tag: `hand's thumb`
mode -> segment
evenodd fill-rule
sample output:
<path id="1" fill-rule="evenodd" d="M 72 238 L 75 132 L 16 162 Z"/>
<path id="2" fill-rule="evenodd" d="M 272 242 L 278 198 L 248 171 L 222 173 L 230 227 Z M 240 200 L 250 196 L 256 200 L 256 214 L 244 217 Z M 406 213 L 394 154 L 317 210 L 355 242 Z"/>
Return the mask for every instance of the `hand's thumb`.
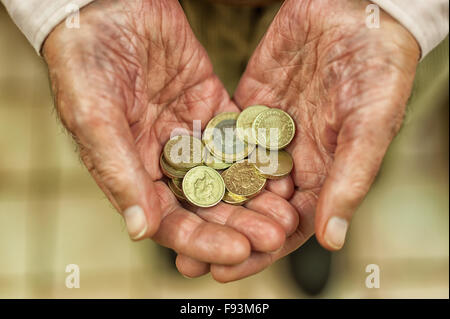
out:
<path id="1" fill-rule="evenodd" d="M 367 121 L 357 117 L 357 113 L 353 119 L 349 118 L 341 130 L 335 154 L 334 162 L 320 193 L 316 211 L 315 226 L 316 236 L 321 245 L 330 250 L 337 250 L 343 247 L 350 221 L 355 211 L 368 192 L 377 173 L 389 144 L 393 137 L 394 130 L 386 126 L 387 120 L 381 116 L 378 120 L 374 117 L 366 117 Z"/>
<path id="2" fill-rule="evenodd" d="M 156 232 L 159 227 L 161 216 L 159 199 L 154 184 L 144 166 L 137 151 L 127 122 L 123 114 L 119 111 L 108 110 L 102 109 L 106 114 L 96 114 L 94 110 L 82 116 L 80 111 L 76 111 L 77 124 L 72 130 L 82 146 L 82 158 L 97 183 L 125 219 L 128 232 L 132 240 L 137 240 L 150 237 Z"/>

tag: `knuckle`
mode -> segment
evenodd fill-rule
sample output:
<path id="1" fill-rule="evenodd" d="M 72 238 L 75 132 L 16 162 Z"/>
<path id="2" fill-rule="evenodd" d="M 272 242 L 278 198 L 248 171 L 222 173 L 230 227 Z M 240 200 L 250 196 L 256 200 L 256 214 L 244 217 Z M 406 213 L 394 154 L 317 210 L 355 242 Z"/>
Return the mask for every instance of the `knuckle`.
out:
<path id="1" fill-rule="evenodd" d="M 228 260 L 233 263 L 239 263 L 243 261 L 249 257 L 251 252 L 251 248 L 250 244 L 247 239 L 243 236 L 242 236 L 241 240 L 234 240 L 230 242 L 230 248 L 227 255 L 225 259 Z"/>
<path id="2" fill-rule="evenodd" d="M 108 119 L 104 110 L 96 108 L 83 108 L 74 113 L 71 123 L 71 127 L 76 131 L 77 129 L 92 128 L 96 128 L 108 125 L 110 121 Z"/>
<path id="3" fill-rule="evenodd" d="M 128 186 L 126 182 L 126 176 L 124 176 L 123 168 L 117 163 L 111 162 L 106 163 L 102 163 L 102 165 L 97 165 L 96 170 L 102 182 L 110 191 L 114 197 L 118 195 L 122 194 L 127 190 Z"/>
<path id="4" fill-rule="evenodd" d="M 216 282 L 221 283 L 227 283 L 233 281 L 233 280 L 229 275 L 227 269 L 228 271 L 228 267 L 227 266 L 217 265 L 212 265 L 211 268 L 211 275 Z"/>
<path id="5" fill-rule="evenodd" d="M 273 223 L 272 227 L 267 227 L 267 228 L 264 234 L 264 240 L 266 243 L 268 252 L 269 251 L 273 251 L 278 249 L 283 246 L 284 243 L 286 238 L 286 234 L 283 228 L 279 224 L 275 223 Z"/>
<path id="6" fill-rule="evenodd" d="M 297 229 L 299 222 L 299 216 L 295 209 L 289 204 L 286 204 L 281 211 L 282 213 L 280 217 L 280 222 L 283 227 L 287 236 L 291 234 Z"/>
<path id="7" fill-rule="evenodd" d="M 362 177 L 355 177 L 350 183 L 349 192 L 345 192 L 343 195 L 346 202 L 348 202 L 353 208 L 353 206 L 357 206 L 364 198 L 368 192 L 370 187 L 370 183 L 366 178 Z"/>
<path id="8" fill-rule="evenodd" d="M 176 267 L 179 272 L 183 275 L 187 276 L 185 269 L 184 264 L 183 256 L 179 255 L 178 255 L 175 262 Z"/>

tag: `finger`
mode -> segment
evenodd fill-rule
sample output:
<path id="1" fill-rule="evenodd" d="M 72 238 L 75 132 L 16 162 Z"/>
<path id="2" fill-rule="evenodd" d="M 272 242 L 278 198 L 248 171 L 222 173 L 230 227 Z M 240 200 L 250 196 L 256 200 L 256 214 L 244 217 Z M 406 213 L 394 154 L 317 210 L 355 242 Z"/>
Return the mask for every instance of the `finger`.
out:
<path id="1" fill-rule="evenodd" d="M 103 102 L 103 107 L 98 110 L 90 99 L 75 98 L 71 116 L 65 118 L 69 128 L 75 135 L 78 143 L 82 145 L 84 154 L 84 162 L 89 164 L 88 168 L 97 182 L 113 204 L 122 214 L 126 222 L 128 232 L 133 241 L 149 237 L 155 233 L 159 226 L 160 220 L 160 214 L 159 199 L 155 192 L 154 185 L 148 173 L 141 162 L 140 157 L 135 147 L 134 141 L 124 114 L 118 107 L 108 106 L 107 102 Z"/>
<path id="2" fill-rule="evenodd" d="M 210 264 L 198 261 L 188 256 L 182 254 L 178 254 L 176 260 L 176 266 L 178 270 L 183 276 L 191 278 L 199 277 L 209 273 Z"/>
<path id="3" fill-rule="evenodd" d="M 211 274 L 216 281 L 223 282 L 228 282 L 238 280 L 255 274 L 265 269 L 278 260 L 296 250 L 312 236 L 314 232 L 314 218 L 317 196 L 313 191 L 296 191 L 290 202 L 296 208 L 299 213 L 299 225 L 295 232 L 287 239 L 282 249 L 276 252 L 270 253 L 263 253 L 253 252 L 248 259 L 241 263 L 236 265 L 224 265 L 212 264 L 210 268 Z"/>
<path id="4" fill-rule="evenodd" d="M 241 279 L 255 274 L 261 271 L 270 266 L 273 262 L 273 258 L 272 254 L 268 253 L 253 252 L 250 257 L 240 264 L 233 266 L 222 265 L 214 264 L 211 265 L 210 269 L 212 277 L 218 282 L 225 283 Z"/>
<path id="5" fill-rule="evenodd" d="M 265 252 L 270 251 L 274 251 L 280 248 L 284 243 L 286 237 L 284 229 L 277 222 L 270 218 L 260 214 L 252 210 L 239 206 L 235 206 L 224 203 L 221 203 L 213 207 L 206 209 L 198 209 L 197 214 L 205 220 L 222 225 L 225 225 L 243 234 L 250 242 L 253 250 Z"/>
<path id="6" fill-rule="evenodd" d="M 283 227 L 285 232 L 286 236 L 290 236 L 297 228 L 299 221 L 298 214 L 295 208 L 286 200 L 280 196 L 272 192 L 268 191 L 264 191 L 253 199 L 246 203 L 246 207 L 261 214 L 271 218 Z"/>
<path id="7" fill-rule="evenodd" d="M 278 195 L 287 200 L 291 198 L 294 192 L 294 184 L 291 176 L 290 175 L 278 180 L 268 180 L 266 186 L 266 190 L 267 190 Z"/>
<path id="8" fill-rule="evenodd" d="M 181 254 L 186 255 L 199 261 L 210 263 L 231 264 L 236 264 L 245 260 L 250 254 L 250 244 L 245 236 L 229 227 L 205 221 L 205 220 L 181 207 L 175 197 L 163 182 L 155 183 L 160 200 L 163 216 L 160 226 L 156 234 L 152 238 L 157 242 L 162 245 L 170 248 Z"/>
<path id="9" fill-rule="evenodd" d="M 347 118 L 340 131 L 338 138 L 334 161 L 319 197 L 316 218 L 316 236 L 321 245 L 330 250 L 338 250 L 344 245 L 346 234 L 353 214 L 367 193 L 378 171 L 389 144 L 398 128 L 388 127 L 386 123 L 391 123 L 393 118 L 380 109 L 377 110 L 377 114 L 368 113 L 364 109 L 355 112 Z"/>
<path id="10" fill-rule="evenodd" d="M 285 230 L 290 236 L 297 227 L 298 221 L 298 215 L 294 208 L 284 201 L 281 205 L 282 206 L 288 205 L 285 209 L 280 209 L 276 212 L 282 211 L 289 212 L 281 215 L 267 209 L 267 202 L 275 203 L 278 208 L 280 207 L 280 203 L 276 203 L 278 199 L 276 195 L 269 192 L 265 192 L 251 201 L 251 206 L 260 213 L 265 213 L 265 215 L 272 218 L 285 227 Z M 225 277 L 226 276 L 218 272 L 227 272 L 226 269 L 230 269 L 228 276 L 239 279 L 259 271 L 268 266 L 272 262 L 267 258 L 266 254 L 256 253 L 252 253 L 252 255 L 242 263 L 237 266 L 230 266 L 216 267 L 216 273 L 217 279 L 222 278 L 222 281 L 226 281 Z M 184 255 L 178 255 L 176 264 L 179 271 L 184 275 L 190 277 L 198 277 L 208 273 L 210 268 L 209 264 L 200 262 Z M 211 219 L 217 222 L 219 219 Z M 205 213 L 202 217 L 206 217 Z"/>
<path id="11" fill-rule="evenodd" d="M 124 111 L 129 100 L 122 82 L 116 80 L 122 78 L 120 73 L 123 68 L 114 69 L 108 62 L 113 62 L 105 58 L 102 65 L 98 65 L 98 59 L 91 59 L 84 55 L 75 55 L 70 64 L 66 62 L 67 56 L 56 50 L 48 48 L 45 52 L 45 58 L 49 65 L 49 70 L 58 111 L 64 124 L 83 148 L 85 153 L 84 157 L 88 159 L 90 171 L 107 196 L 118 209 L 126 221 L 128 233 L 133 240 L 149 237 L 155 233 L 160 223 L 160 211 L 158 197 L 155 193 L 153 183 L 140 158 Z"/>
<path id="12" fill-rule="evenodd" d="M 118 204 L 111 193 L 102 182 L 100 177 L 95 168 L 88 154 L 86 149 L 81 145 L 79 145 L 79 154 L 82 161 L 86 167 L 96 183 L 106 196 L 109 200 L 116 210 L 120 212 L 120 208 Z"/>
<path id="13" fill-rule="evenodd" d="M 287 238 L 286 243 L 280 251 L 269 253 L 254 252 L 243 262 L 236 265 L 231 265 L 211 264 L 210 269 L 211 274 L 214 279 L 219 282 L 228 282 L 242 279 L 260 272 L 270 266 L 278 260 L 299 248 L 313 233 L 312 232 L 307 236 L 301 233 L 294 233 L 291 237 Z"/>

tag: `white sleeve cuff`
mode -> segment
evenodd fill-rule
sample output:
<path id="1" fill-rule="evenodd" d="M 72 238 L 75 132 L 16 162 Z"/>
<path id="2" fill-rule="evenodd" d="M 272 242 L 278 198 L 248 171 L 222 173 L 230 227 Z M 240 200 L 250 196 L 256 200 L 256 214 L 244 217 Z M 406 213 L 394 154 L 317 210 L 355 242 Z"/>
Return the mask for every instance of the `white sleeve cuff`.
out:
<path id="1" fill-rule="evenodd" d="M 371 0 L 376 4 L 387 12 L 396 19 L 411 32 L 418 42 L 421 48 L 423 58 L 446 37 L 449 31 L 449 4 L 448 0 Z M 57 25 L 70 15 L 73 12 L 67 9 L 75 6 L 81 8 L 95 0 L 0 0 L 5 6 L 10 15 L 16 24 L 22 31 L 38 53 L 40 53 L 41 47 L 47 36 L 53 29 Z"/>
<path id="2" fill-rule="evenodd" d="M 420 46 L 422 55 L 421 56 L 422 59 L 445 38 L 449 31 L 449 0 L 370 0 L 400 22 L 405 28 L 409 30 L 416 39 Z"/>
<path id="3" fill-rule="evenodd" d="M 12 19 L 24 34 L 37 52 L 39 55 L 43 43 L 50 32 L 61 22 L 73 13 L 73 8 L 81 8 L 95 0 L 0 0 L 3 3 Z"/>

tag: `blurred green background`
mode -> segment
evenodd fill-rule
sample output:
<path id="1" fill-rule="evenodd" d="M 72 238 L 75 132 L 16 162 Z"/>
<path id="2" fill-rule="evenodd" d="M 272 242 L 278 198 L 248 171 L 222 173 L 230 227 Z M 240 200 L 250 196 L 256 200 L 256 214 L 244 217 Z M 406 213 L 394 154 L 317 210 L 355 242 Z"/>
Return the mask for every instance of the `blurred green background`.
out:
<path id="1" fill-rule="evenodd" d="M 7 15 L 4 8 L 0 8 L 0 298 L 7 298 L 228 298 L 302 298 L 308 296 L 293 282 L 286 258 L 256 276 L 228 284 L 218 284 L 208 276 L 192 280 L 184 278 L 175 271 L 167 251 L 150 241 L 134 243 L 129 240 L 124 223 L 95 184 L 78 159 L 73 143 L 57 120 L 53 107 L 45 65 Z M 332 255 L 329 283 L 318 297 L 335 298 L 449 298 L 449 108 L 448 103 L 449 55 L 448 38 L 420 64 L 404 126 L 392 145 L 374 186 L 353 220 L 344 249 Z M 208 51 L 218 74 L 232 93 L 249 57 L 277 10 L 278 4 L 262 8 L 239 8 L 194 1 L 181 1 L 196 34 Z M 65 266 L 76 263 L 81 269 L 81 288 L 68 290 L 65 285 Z M 381 272 L 380 289 L 368 289 L 365 285 L 367 264 L 378 264 Z"/>

